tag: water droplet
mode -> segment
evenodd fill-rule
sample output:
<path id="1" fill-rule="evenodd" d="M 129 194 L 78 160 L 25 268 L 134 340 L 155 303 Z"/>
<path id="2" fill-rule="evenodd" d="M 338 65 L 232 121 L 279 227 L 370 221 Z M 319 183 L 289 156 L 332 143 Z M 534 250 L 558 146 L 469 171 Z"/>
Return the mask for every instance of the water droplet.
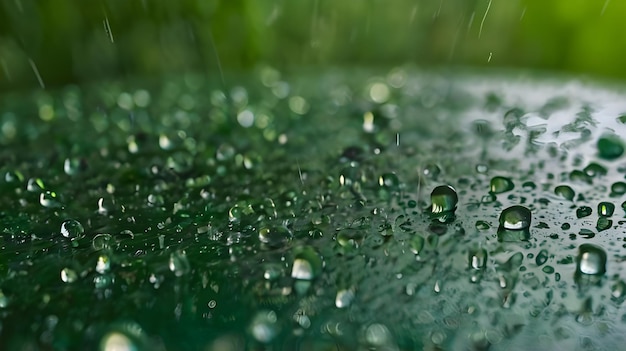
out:
<path id="1" fill-rule="evenodd" d="M 458 202 L 458 196 L 454 188 L 448 185 L 443 185 L 441 186 L 437 186 L 431 193 L 431 213 L 434 217 L 444 221 L 448 221 L 454 217 L 454 211 L 456 210 L 456 206 Z"/>
<path id="2" fill-rule="evenodd" d="M 73 219 L 69 219 L 64 221 L 61 225 L 60 231 L 63 236 L 71 240 L 78 240 L 84 237 L 84 228 L 80 222 Z"/>
<path id="3" fill-rule="evenodd" d="M 613 225 L 613 221 L 607 217 L 599 217 L 596 224 L 596 228 L 599 232 L 602 231 L 609 229 Z"/>
<path id="4" fill-rule="evenodd" d="M 98 257 L 98 260 L 96 264 L 96 272 L 103 274 L 107 273 L 110 269 L 111 265 L 110 259 L 107 255 L 102 255 Z"/>
<path id="5" fill-rule="evenodd" d="M 545 249 L 541 249 L 535 258 L 535 263 L 538 265 L 536 266 L 540 266 L 546 263 L 549 257 L 549 254 L 547 250 Z"/>
<path id="6" fill-rule="evenodd" d="M 576 214 L 577 218 L 583 218 L 588 216 L 592 214 L 592 208 L 588 206 L 581 206 L 576 210 Z"/>
<path id="7" fill-rule="evenodd" d="M 559 185 L 554 189 L 554 193 L 558 196 L 559 196 L 570 201 L 573 201 L 575 194 L 574 190 L 569 186 L 565 185 Z"/>
<path id="8" fill-rule="evenodd" d="M 61 275 L 61 280 L 66 283 L 72 283 L 77 280 L 78 276 L 76 272 L 73 270 L 69 268 L 64 268 L 61 270 L 60 277 Z"/>
<path id="9" fill-rule="evenodd" d="M 32 192 L 40 192 L 44 190 L 45 190 L 45 186 L 43 182 L 40 178 L 30 178 L 27 183 L 27 191 Z"/>
<path id="10" fill-rule="evenodd" d="M 578 250 L 576 274 L 579 275 L 603 275 L 606 271 L 607 254 L 601 247 L 591 244 L 581 244 Z"/>
<path id="11" fill-rule="evenodd" d="M 510 191 L 514 189 L 514 184 L 511 179 L 504 177 L 500 176 L 496 176 L 491 179 L 490 184 L 490 192 L 494 194 L 498 194 Z"/>
<path id="12" fill-rule="evenodd" d="M 298 248 L 294 250 L 296 252 L 292 268 L 291 277 L 298 280 L 312 280 L 319 275 L 322 269 L 323 263 L 322 259 L 316 251 L 312 247 L 306 246 L 307 247 Z"/>
<path id="13" fill-rule="evenodd" d="M 346 308 L 350 306 L 355 297 L 353 289 L 344 289 L 338 291 L 335 300 L 335 306 L 338 308 Z"/>
<path id="14" fill-rule="evenodd" d="M 106 334 L 102 339 L 100 343 L 100 351 L 138 351 L 139 349 L 137 345 L 133 341 L 130 337 L 123 333 L 115 331 Z"/>
<path id="15" fill-rule="evenodd" d="M 9 304 L 9 298 L 5 295 L 1 289 L 0 290 L 0 308 L 6 308 Z"/>
<path id="16" fill-rule="evenodd" d="M 56 193 L 51 191 L 45 191 L 40 194 L 39 201 L 42 206 L 49 208 L 53 208 L 60 207 L 60 202 L 58 201 L 58 197 Z"/>
<path id="17" fill-rule="evenodd" d="M 474 250 L 469 251 L 469 267 L 472 268 L 476 270 L 481 270 L 485 268 L 486 267 L 488 255 L 486 250 L 484 249 L 478 249 Z"/>
<path id="18" fill-rule="evenodd" d="M 489 223 L 487 221 L 481 220 L 477 220 L 475 224 L 476 229 L 481 230 L 487 230 L 491 227 Z"/>
<path id="19" fill-rule="evenodd" d="M 114 241 L 111 235 L 109 234 L 97 234 L 92 240 L 92 247 L 97 251 L 110 249 Z"/>
<path id="20" fill-rule="evenodd" d="M 179 277 L 184 275 L 190 272 L 191 268 L 185 250 L 178 250 L 170 253 L 169 265 L 169 269 L 173 272 L 175 276 Z"/>
<path id="21" fill-rule="evenodd" d="M 269 343 L 278 335 L 280 331 L 280 327 L 277 321 L 277 317 L 275 311 L 259 311 L 254 317 L 250 325 L 250 331 L 252 335 L 258 342 L 265 343 Z"/>
<path id="22" fill-rule="evenodd" d="M 435 164 L 429 164 L 424 167 L 423 172 L 424 176 L 430 179 L 435 180 L 437 179 L 441 172 L 441 170 L 439 166 Z"/>
<path id="23" fill-rule="evenodd" d="M 609 160 L 613 160 L 621 156 L 624 152 L 624 148 L 622 140 L 616 135 L 611 134 L 607 134 L 599 138 L 597 144 L 598 151 L 601 158 Z"/>
<path id="24" fill-rule="evenodd" d="M 618 181 L 620 182 L 616 182 L 611 185 L 611 189 L 612 195 L 622 195 L 626 193 L 626 183 L 624 182 Z"/>
<path id="25" fill-rule="evenodd" d="M 283 226 L 277 226 L 275 227 L 265 227 L 259 230 L 258 238 L 261 242 L 269 247 L 275 248 L 280 247 L 290 242 L 293 237 L 293 235 L 290 230 Z"/>
<path id="26" fill-rule="evenodd" d="M 596 163 L 590 163 L 589 165 L 584 168 L 584 172 L 591 177 L 602 176 L 606 175 L 607 173 L 607 169 L 601 165 Z"/>
<path id="27" fill-rule="evenodd" d="M 425 243 L 425 239 L 420 235 L 415 234 L 411 239 L 410 242 L 410 249 L 415 255 L 419 255 L 423 248 Z"/>
<path id="28" fill-rule="evenodd" d="M 499 242 L 505 242 L 526 241 L 530 239 L 530 233 L 529 229 L 531 222 L 531 212 L 525 207 L 519 205 L 515 205 L 505 209 L 502 212 L 499 219 L 500 225 L 497 232 Z"/>
<path id="29" fill-rule="evenodd" d="M 503 210 L 499 218 L 500 225 L 505 229 L 512 230 L 520 230 L 529 228 L 531 221 L 531 214 L 530 210 L 523 206 L 519 205 L 515 205 L 507 208 Z"/>
<path id="30" fill-rule="evenodd" d="M 615 205 L 613 203 L 609 202 L 600 202 L 598 205 L 598 215 L 604 217 L 609 217 L 613 215 L 615 209 Z"/>

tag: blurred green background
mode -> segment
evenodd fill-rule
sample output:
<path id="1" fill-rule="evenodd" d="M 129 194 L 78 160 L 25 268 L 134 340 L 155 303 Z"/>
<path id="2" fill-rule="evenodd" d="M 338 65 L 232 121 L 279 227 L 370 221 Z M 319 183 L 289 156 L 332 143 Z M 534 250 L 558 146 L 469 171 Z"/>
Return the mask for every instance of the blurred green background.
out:
<path id="1" fill-rule="evenodd" d="M 211 76 L 219 75 L 220 68 L 225 71 L 250 69 L 264 63 L 285 71 L 307 67 L 352 66 L 388 66 L 409 63 L 424 65 L 451 65 L 531 68 L 579 73 L 621 79 L 625 78 L 626 37 L 623 25 L 626 2 L 605 0 L 279 0 L 93 0 L 0 0 L 0 90 L 32 89 L 44 85 L 48 88 L 64 84 L 143 76 L 157 77 L 191 71 L 205 72 Z"/>

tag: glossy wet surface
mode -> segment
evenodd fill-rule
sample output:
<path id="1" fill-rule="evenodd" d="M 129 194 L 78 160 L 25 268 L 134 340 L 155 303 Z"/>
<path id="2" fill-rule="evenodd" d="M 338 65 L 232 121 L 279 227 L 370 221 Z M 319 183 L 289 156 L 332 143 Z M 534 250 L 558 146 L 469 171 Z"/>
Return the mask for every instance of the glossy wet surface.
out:
<path id="1" fill-rule="evenodd" d="M 228 76 L 225 83 L 191 75 L 155 82 L 109 83 L 89 87 L 3 96 L 1 107 L 0 288 L 0 343 L 3 349 L 211 350 L 501 350 L 552 349 L 575 350 L 614 349 L 625 342 L 626 273 L 622 269 L 626 251 L 624 131 L 626 100 L 617 88 L 604 88 L 574 81 L 459 73 L 427 74 L 406 67 L 385 71 L 333 71 L 285 75 L 268 68 L 243 77 Z"/>

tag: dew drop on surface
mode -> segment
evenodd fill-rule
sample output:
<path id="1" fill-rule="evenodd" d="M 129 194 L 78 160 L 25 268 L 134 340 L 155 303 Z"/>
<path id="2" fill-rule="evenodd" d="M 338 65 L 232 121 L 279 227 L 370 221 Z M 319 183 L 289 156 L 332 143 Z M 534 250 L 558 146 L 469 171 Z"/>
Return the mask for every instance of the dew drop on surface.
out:
<path id="1" fill-rule="evenodd" d="M 355 297 L 353 289 L 342 289 L 344 290 L 339 290 L 336 295 L 335 302 L 335 306 L 338 308 L 346 308 L 350 306 Z"/>
<path id="2" fill-rule="evenodd" d="M 109 234 L 97 234 L 92 240 L 92 245 L 93 249 L 97 251 L 110 249 L 113 242 L 113 237 Z"/>
<path id="3" fill-rule="evenodd" d="M 57 194 L 55 192 L 51 191 L 45 191 L 40 194 L 39 200 L 40 204 L 44 207 L 51 208 L 60 207 L 60 203 L 59 203 Z"/>
<path id="4" fill-rule="evenodd" d="M 469 267 L 476 270 L 481 270 L 485 268 L 486 267 L 488 255 L 486 250 L 484 249 L 478 249 L 470 251 L 469 256 Z"/>
<path id="5" fill-rule="evenodd" d="M 177 250 L 170 254 L 169 263 L 169 269 L 173 272 L 175 276 L 180 277 L 190 272 L 191 268 L 185 251 L 181 250 Z"/>
<path id="6" fill-rule="evenodd" d="M 599 246 L 591 244 L 583 244 L 579 246 L 577 261 L 577 273 L 588 275 L 602 275 L 605 273 L 606 269 L 607 256 L 605 251 Z"/>
<path id="7" fill-rule="evenodd" d="M 280 327 L 278 323 L 276 313 L 273 311 L 267 311 L 263 310 L 256 313 L 251 322 L 250 327 L 250 332 L 255 339 L 259 342 L 264 343 L 269 343 L 278 335 L 280 331 Z"/>
<path id="8" fill-rule="evenodd" d="M 482 220 L 478 220 L 477 222 L 476 220 L 475 226 L 477 230 L 487 230 L 491 227 L 489 223 L 486 221 Z"/>
<path id="9" fill-rule="evenodd" d="M 114 331 L 106 334 L 102 339 L 100 343 L 100 351 L 139 351 L 139 347 L 135 344 L 131 338 L 123 333 Z"/>
<path id="10" fill-rule="evenodd" d="M 76 272 L 73 270 L 69 268 L 64 268 L 61 270 L 60 277 L 61 275 L 61 280 L 66 283 L 72 283 L 77 280 L 78 276 Z"/>
<path id="11" fill-rule="evenodd" d="M 605 176 L 608 172 L 606 168 L 603 166 L 597 163 L 590 163 L 589 165 L 584 168 L 584 171 L 588 176 L 593 177 L 598 177 Z"/>
<path id="12" fill-rule="evenodd" d="M 298 280 L 312 280 L 320 274 L 323 266 L 323 260 L 315 250 L 311 247 L 308 246 L 295 249 L 294 251 L 296 252 L 292 268 L 291 277 Z"/>
<path id="13" fill-rule="evenodd" d="M 443 185 L 441 186 L 437 186 L 431 193 L 431 204 L 432 202 L 431 211 L 434 214 L 439 214 L 447 212 L 453 212 L 456 208 L 458 201 L 458 196 L 454 188 L 448 185 Z"/>
<path id="14" fill-rule="evenodd" d="M 622 195 L 626 193 L 626 183 L 621 181 L 617 182 L 616 182 L 611 185 L 611 189 L 612 195 L 618 195 L 616 196 Z"/>
<path id="15" fill-rule="evenodd" d="M 283 226 L 277 226 L 275 227 L 266 227 L 259 230 L 258 237 L 261 243 L 273 248 L 280 247 L 291 241 L 293 235 L 290 230 Z"/>
<path id="16" fill-rule="evenodd" d="M 546 263 L 549 257 L 549 254 L 547 250 L 545 249 L 541 249 L 535 258 L 535 263 L 539 266 L 540 266 Z"/>
<path id="17" fill-rule="evenodd" d="M 600 202 L 598 205 L 598 215 L 602 217 L 609 217 L 613 215 L 615 209 L 615 205 L 613 203 L 609 202 Z"/>
<path id="18" fill-rule="evenodd" d="M 84 235 L 84 228 L 80 222 L 73 219 L 69 219 L 64 221 L 61 225 L 60 231 L 63 236 L 67 238 L 72 240 L 76 240 L 81 239 Z"/>
<path id="19" fill-rule="evenodd" d="M 499 218 L 500 225 L 505 229 L 510 230 L 521 230 L 529 228 L 531 223 L 531 213 L 529 209 L 523 206 L 519 205 L 516 205 L 509 207 L 502 211 Z"/>
<path id="20" fill-rule="evenodd" d="M 613 223 L 613 221 L 607 217 L 599 217 L 597 220 L 596 224 L 596 228 L 599 232 L 602 231 L 606 230 L 612 227 Z M 581 231 L 583 230 L 585 229 L 581 229 Z"/>
<path id="21" fill-rule="evenodd" d="M 559 196 L 570 201 L 573 201 L 575 194 L 574 190 L 569 186 L 567 185 L 559 185 L 554 189 L 554 193 L 558 196 Z"/>
<path id="22" fill-rule="evenodd" d="M 577 218 L 583 218 L 591 215 L 592 213 L 592 208 L 588 206 L 579 206 L 581 207 L 577 208 L 576 213 Z"/>
<path id="23" fill-rule="evenodd" d="M 624 149 L 623 143 L 621 139 L 616 135 L 611 134 L 607 134 L 600 137 L 597 143 L 598 153 L 599 157 L 609 160 L 613 160 L 623 155 Z"/>
<path id="24" fill-rule="evenodd" d="M 510 191 L 514 189 L 514 184 L 512 180 L 506 177 L 498 176 L 491 178 L 490 185 L 490 192 L 494 194 L 498 194 Z"/>

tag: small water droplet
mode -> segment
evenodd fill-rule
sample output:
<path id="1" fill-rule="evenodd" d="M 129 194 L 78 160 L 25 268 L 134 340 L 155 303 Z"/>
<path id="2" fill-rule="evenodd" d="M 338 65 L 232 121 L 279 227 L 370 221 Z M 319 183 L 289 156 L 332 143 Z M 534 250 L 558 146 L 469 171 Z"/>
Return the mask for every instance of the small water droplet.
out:
<path id="1" fill-rule="evenodd" d="M 515 205 L 507 208 L 503 210 L 499 218 L 500 225 L 505 229 L 512 230 L 520 230 L 529 228 L 531 223 L 531 214 L 530 210 L 523 206 L 519 205 Z"/>
<path id="2" fill-rule="evenodd" d="M 78 276 L 76 272 L 73 270 L 69 268 L 64 268 L 61 270 L 60 277 L 61 275 L 61 280 L 66 283 L 72 283 L 77 280 Z"/>
<path id="3" fill-rule="evenodd" d="M 410 243 L 410 249 L 415 255 L 419 255 L 423 248 L 425 243 L 425 239 L 420 235 L 416 234 L 411 238 Z"/>
<path id="4" fill-rule="evenodd" d="M 575 194 L 574 190 L 569 186 L 567 185 L 559 185 L 554 189 L 554 193 L 558 196 L 559 196 L 570 201 L 573 201 Z"/>
<path id="5" fill-rule="evenodd" d="M 613 225 L 613 221 L 607 217 L 600 217 L 597 219 L 596 228 L 599 232 L 602 231 L 609 229 Z"/>
<path id="6" fill-rule="evenodd" d="M 547 250 L 545 249 L 541 249 L 535 258 L 535 263 L 539 266 L 540 266 L 546 263 L 549 257 L 549 254 Z"/>
<path id="7" fill-rule="evenodd" d="M 609 217 L 613 215 L 615 209 L 615 205 L 613 203 L 609 202 L 600 202 L 598 205 L 598 215 L 604 217 Z"/>
<path id="8" fill-rule="evenodd" d="M 487 221 L 481 220 L 477 220 L 475 224 L 476 229 L 481 230 L 487 230 L 491 227 L 489 223 Z"/>
<path id="9" fill-rule="evenodd" d="M 69 219 L 64 221 L 61 225 L 60 231 L 63 236 L 71 240 L 78 240 L 84 237 L 84 228 L 80 222 L 73 219 Z"/>
<path id="10" fill-rule="evenodd" d="M 496 176 L 491 179 L 490 184 L 490 192 L 494 194 L 498 194 L 510 191 L 514 189 L 514 184 L 512 180 L 508 178 L 500 176 Z"/>
<path id="11" fill-rule="evenodd" d="M 107 255 L 102 255 L 98 257 L 98 260 L 96 264 L 96 272 L 103 274 L 107 273 L 110 269 L 111 265 L 110 259 Z"/>
<path id="12" fill-rule="evenodd" d="M 274 248 L 281 247 L 286 244 L 292 240 L 293 236 L 292 232 L 284 226 L 278 226 L 274 227 L 265 227 L 259 230 L 258 235 L 259 240 L 264 244 L 270 247 Z"/>
<path id="13" fill-rule="evenodd" d="M 626 193 L 626 183 L 624 182 L 618 181 L 620 182 L 616 182 L 611 185 L 611 189 L 612 195 L 618 196 Z"/>
<path id="14" fill-rule="evenodd" d="M 486 250 L 484 249 L 477 249 L 475 250 L 471 250 L 469 253 L 469 267 L 476 270 L 481 270 L 485 268 L 486 267 L 488 255 Z"/>
<path id="15" fill-rule="evenodd" d="M 335 306 L 338 308 L 346 308 L 350 306 L 355 297 L 353 289 L 344 289 L 338 291 L 335 300 Z"/>
<path id="16" fill-rule="evenodd" d="M 589 165 L 584 168 L 584 172 L 590 177 L 594 177 L 598 176 L 599 177 L 603 176 L 607 174 L 607 169 L 603 166 L 599 164 L 595 163 L 590 163 Z"/>
<path id="17" fill-rule="evenodd" d="M 96 251 L 105 250 L 109 250 L 114 241 L 111 235 L 109 234 L 97 234 L 92 240 L 92 246 Z"/>
<path id="18" fill-rule="evenodd" d="M 40 194 L 39 201 L 42 206 L 49 208 L 54 208 L 62 206 L 58 200 L 58 197 L 56 193 L 51 191 L 45 191 Z"/>
<path id="19" fill-rule="evenodd" d="M 576 210 L 576 214 L 577 218 L 583 218 L 588 216 L 592 214 L 592 208 L 588 206 L 581 206 Z"/>

